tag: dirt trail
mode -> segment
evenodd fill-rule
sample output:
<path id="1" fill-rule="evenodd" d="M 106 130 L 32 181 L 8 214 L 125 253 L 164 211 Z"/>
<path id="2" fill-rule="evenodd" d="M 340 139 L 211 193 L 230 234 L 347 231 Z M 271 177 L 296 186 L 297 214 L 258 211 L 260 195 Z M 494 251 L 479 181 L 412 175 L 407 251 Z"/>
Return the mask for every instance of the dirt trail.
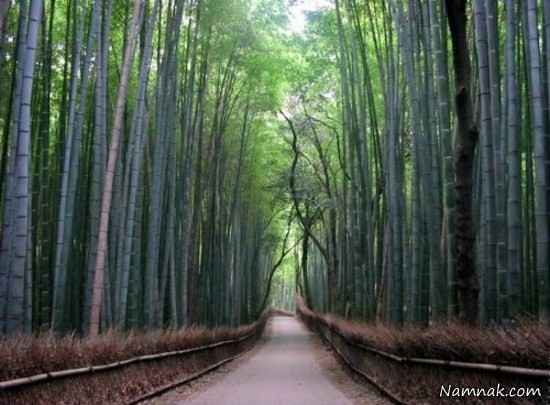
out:
<path id="1" fill-rule="evenodd" d="M 287 317 L 276 317 L 271 320 L 271 333 L 261 348 L 249 359 L 210 388 L 194 397 L 181 401 L 174 402 L 175 404 L 198 405 L 320 405 L 352 405 L 351 401 L 332 384 L 315 359 L 314 349 L 310 334 L 300 322 L 293 318 Z"/>

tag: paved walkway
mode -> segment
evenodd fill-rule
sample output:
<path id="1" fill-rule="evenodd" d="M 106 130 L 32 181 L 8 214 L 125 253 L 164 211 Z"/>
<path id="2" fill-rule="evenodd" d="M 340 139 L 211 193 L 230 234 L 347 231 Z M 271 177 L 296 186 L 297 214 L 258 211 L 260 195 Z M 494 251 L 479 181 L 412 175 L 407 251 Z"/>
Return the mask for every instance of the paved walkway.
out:
<path id="1" fill-rule="evenodd" d="M 341 392 L 337 390 L 323 373 L 315 359 L 310 334 L 303 325 L 293 318 L 287 317 L 276 317 L 271 320 L 271 332 L 266 341 L 258 351 L 250 358 L 216 384 L 196 397 L 177 404 L 202 405 L 351 405 L 350 401 Z"/>

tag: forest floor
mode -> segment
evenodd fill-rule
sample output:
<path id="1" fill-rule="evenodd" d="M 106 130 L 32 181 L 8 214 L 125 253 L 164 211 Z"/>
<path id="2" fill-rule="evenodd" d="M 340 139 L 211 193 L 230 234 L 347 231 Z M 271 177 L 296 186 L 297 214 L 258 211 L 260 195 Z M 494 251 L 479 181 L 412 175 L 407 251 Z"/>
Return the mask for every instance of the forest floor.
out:
<path id="1" fill-rule="evenodd" d="M 173 404 L 206 405 L 273 405 L 277 404 L 292 405 L 355 405 L 359 404 L 382 405 L 390 404 L 370 387 L 356 383 L 337 361 L 332 353 L 322 345 L 318 338 L 307 330 L 297 319 L 289 317 L 275 317 L 270 320 L 264 340 L 254 349 L 236 362 L 225 367 L 190 385 L 173 391 L 149 403 L 157 405 Z"/>

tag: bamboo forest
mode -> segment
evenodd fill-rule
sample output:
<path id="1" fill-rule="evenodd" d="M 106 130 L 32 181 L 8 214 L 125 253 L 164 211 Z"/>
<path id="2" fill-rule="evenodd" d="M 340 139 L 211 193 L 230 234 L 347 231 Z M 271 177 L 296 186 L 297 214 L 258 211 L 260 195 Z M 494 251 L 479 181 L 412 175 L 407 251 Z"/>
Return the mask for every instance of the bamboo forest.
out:
<path id="1" fill-rule="evenodd" d="M 218 404 L 332 404 L 547 403 L 550 393 L 550 0 L 0 0 L 0 371 L 0 404 L 140 403 L 156 396 L 162 403 Z M 181 399 L 189 380 L 244 355 L 220 382 Z M 342 373 L 337 384 L 318 370 L 332 367 Z M 315 338 L 330 352 L 320 361 Z M 482 394 L 457 390 L 466 387 L 484 390 Z M 496 385 L 507 392 L 486 395 Z"/>

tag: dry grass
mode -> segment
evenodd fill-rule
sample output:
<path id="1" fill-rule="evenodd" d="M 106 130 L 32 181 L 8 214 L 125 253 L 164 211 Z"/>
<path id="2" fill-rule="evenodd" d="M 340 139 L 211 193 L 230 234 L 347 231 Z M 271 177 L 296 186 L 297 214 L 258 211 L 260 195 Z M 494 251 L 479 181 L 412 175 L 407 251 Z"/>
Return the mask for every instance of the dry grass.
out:
<path id="1" fill-rule="evenodd" d="M 111 331 L 93 339 L 81 339 L 75 336 L 56 337 L 52 334 L 45 334 L 38 336 L 20 336 L 0 339 L 0 380 L 6 380 L 48 372 L 95 365 L 100 365 L 144 355 L 185 349 L 239 338 L 253 333 L 259 338 L 267 319 L 267 315 L 256 323 L 235 329 L 221 328 L 211 330 L 196 327 L 179 330 L 164 330 L 146 333 L 140 332 L 122 333 Z M 145 363 L 136 363 L 122 368 L 37 384 L 32 386 L 13 389 L 6 392 L 0 392 L 0 404 L 18 404 L 49 405 L 54 403 L 65 404 L 109 404 L 126 403 L 129 399 L 134 398 L 176 379 L 198 371 L 224 359 L 240 353 L 255 343 L 255 338 L 238 343 L 222 346 L 188 355 L 172 357 Z"/>
<path id="2" fill-rule="evenodd" d="M 455 322 L 434 325 L 428 328 L 409 326 L 401 328 L 348 321 L 333 315 L 319 315 L 300 304 L 300 312 L 306 317 L 316 322 L 324 323 L 332 329 L 344 335 L 348 340 L 403 357 L 416 357 L 469 362 L 509 365 L 531 368 L 550 368 L 550 328 L 534 321 L 524 320 L 511 327 L 476 328 Z"/>
<path id="3" fill-rule="evenodd" d="M 298 314 L 309 327 L 320 332 L 345 355 L 346 359 L 393 394 L 410 404 L 481 404 L 485 405 L 516 404 L 544 404 L 550 396 L 550 383 L 546 378 L 521 376 L 474 370 L 468 370 L 409 363 L 399 363 L 347 343 L 354 342 L 403 357 L 415 357 L 468 362 L 497 364 L 531 368 L 550 368 L 550 329 L 535 322 L 523 321 L 512 327 L 474 328 L 457 323 L 435 325 L 429 328 L 408 327 L 398 328 L 382 325 L 374 325 L 344 320 L 336 316 L 316 314 L 302 304 L 298 303 Z M 507 389 L 514 387 L 540 388 L 542 397 L 522 398 L 480 398 L 468 397 L 440 398 L 441 387 L 449 385 L 457 387 L 487 388 L 501 386 Z"/>
<path id="4" fill-rule="evenodd" d="M 88 366 L 105 364 L 147 354 L 153 354 L 195 347 L 225 340 L 237 338 L 251 333 L 256 325 L 251 325 L 236 329 L 222 328 L 211 330 L 195 327 L 178 330 L 162 330 L 148 333 L 140 332 L 131 332 L 126 334 L 110 331 L 94 339 L 82 339 L 73 335 L 58 338 L 51 333 L 38 336 L 18 336 L 0 339 L 0 377 L 1 381 L 47 372 Z"/>

